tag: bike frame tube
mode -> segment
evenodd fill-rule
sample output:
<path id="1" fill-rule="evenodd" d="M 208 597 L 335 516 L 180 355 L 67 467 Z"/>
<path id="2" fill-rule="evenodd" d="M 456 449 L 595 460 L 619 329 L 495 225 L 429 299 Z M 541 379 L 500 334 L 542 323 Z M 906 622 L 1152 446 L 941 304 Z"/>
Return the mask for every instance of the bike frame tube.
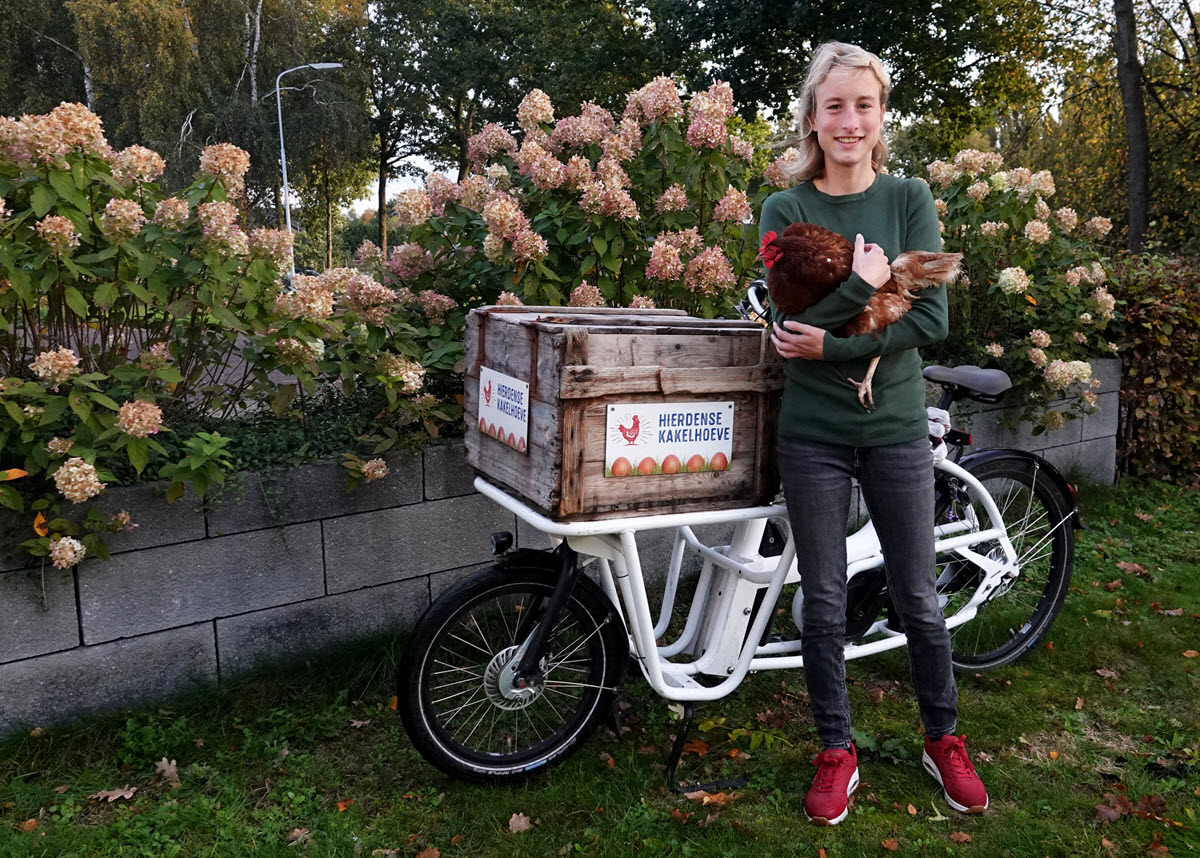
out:
<path id="1" fill-rule="evenodd" d="M 790 538 L 779 558 L 763 558 L 757 551 L 767 518 L 787 516 L 783 505 L 569 523 L 555 522 L 480 477 L 474 482 L 478 490 L 531 525 L 553 537 L 563 538 L 578 554 L 596 556 L 603 587 L 626 624 L 631 650 L 650 686 L 662 697 L 677 701 L 716 700 L 733 691 L 751 670 L 792 669 L 804 665 L 798 640 L 760 644 L 785 582 L 796 580 L 795 545 Z M 980 604 L 1016 569 L 1017 558 L 995 503 L 980 482 L 962 467 L 948 460 L 934 466 L 972 489 L 974 499 L 981 505 L 991 527 L 967 530 L 965 525 L 946 525 L 934 529 L 937 554 L 956 553 L 982 569 L 984 579 L 971 600 L 946 621 L 950 628 L 971 620 Z M 637 531 L 676 528 L 666 588 L 657 624 L 653 617 L 636 543 Z M 677 641 L 660 648 L 656 642 L 667 629 L 675 599 L 685 549 L 695 550 L 705 561 L 683 633 Z M 883 556 L 871 522 L 848 538 L 848 576 L 883 565 Z M 883 633 L 883 639 L 846 646 L 847 660 L 905 646 L 907 637 L 875 624 L 869 633 Z M 715 522 L 736 524 L 732 545 L 719 549 L 701 543 L 690 528 Z M 1000 545 L 1002 558 L 984 557 L 969 546 L 987 542 Z M 705 643 L 709 645 L 694 662 L 671 662 L 671 658 Z M 707 686 L 699 684 L 696 675 L 723 676 L 720 682 Z M 750 607 L 760 591 L 766 590 L 755 612 Z"/>

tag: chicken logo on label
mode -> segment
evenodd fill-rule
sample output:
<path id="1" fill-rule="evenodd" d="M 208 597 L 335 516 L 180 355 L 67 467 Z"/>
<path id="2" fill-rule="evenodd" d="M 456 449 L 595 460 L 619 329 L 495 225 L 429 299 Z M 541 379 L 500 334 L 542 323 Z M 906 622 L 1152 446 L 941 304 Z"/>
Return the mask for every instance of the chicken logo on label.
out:
<path id="1" fill-rule="evenodd" d="M 491 401 L 492 391 L 492 384 L 490 379 L 487 384 L 483 389 L 483 393 L 485 404 L 490 405 Z"/>
<path id="2" fill-rule="evenodd" d="M 635 443 L 640 431 L 640 423 L 638 415 L 632 415 L 631 425 L 628 427 L 618 424 L 618 430 L 627 443 L 631 445 Z"/>

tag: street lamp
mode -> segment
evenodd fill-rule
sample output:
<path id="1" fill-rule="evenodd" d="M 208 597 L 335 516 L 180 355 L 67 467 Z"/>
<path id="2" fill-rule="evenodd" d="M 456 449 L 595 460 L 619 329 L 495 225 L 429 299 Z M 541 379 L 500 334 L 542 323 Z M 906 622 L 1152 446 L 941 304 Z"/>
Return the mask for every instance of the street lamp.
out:
<path id="1" fill-rule="evenodd" d="M 277 77 L 276 86 L 277 111 L 280 139 L 281 163 L 283 186 L 283 204 L 287 231 L 291 234 L 289 194 L 281 103 L 280 82 L 283 76 L 297 70 L 308 68 L 316 70 L 334 69 L 343 67 L 341 63 L 331 62 L 309 63 L 284 70 Z M 295 274 L 294 253 L 293 249 L 291 256 L 289 276 L 289 282 L 294 279 Z"/>

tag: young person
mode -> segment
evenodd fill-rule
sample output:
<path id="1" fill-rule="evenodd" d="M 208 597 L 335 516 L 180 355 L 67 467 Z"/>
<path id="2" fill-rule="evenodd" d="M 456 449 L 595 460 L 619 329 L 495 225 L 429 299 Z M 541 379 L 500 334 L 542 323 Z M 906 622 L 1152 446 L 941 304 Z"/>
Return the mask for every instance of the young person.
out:
<path id="1" fill-rule="evenodd" d="M 814 823 L 832 825 L 843 820 L 859 780 L 856 751 L 852 742 L 843 650 L 847 594 L 845 532 L 853 478 L 857 478 L 882 545 L 889 589 L 908 638 L 908 657 L 926 736 L 923 765 L 940 782 L 949 805 L 962 812 L 984 812 L 989 798 L 956 732 L 957 690 L 951 663 L 950 640 L 935 589 L 933 473 L 919 347 L 942 340 L 949 330 L 945 288 L 924 289 L 908 314 L 879 333 L 838 338 L 831 332 L 859 313 L 890 275 L 888 260 L 907 250 L 941 251 L 940 228 L 931 193 L 922 181 L 897 179 L 880 171 L 888 150 L 881 136 L 891 81 L 877 56 L 850 44 L 828 43 L 816 49 L 796 107 L 800 156 L 791 176 L 794 186 L 769 196 L 762 209 L 760 231 L 782 233 L 791 222 L 810 222 L 829 228 L 854 242 L 853 273 L 833 294 L 798 315 L 777 318 L 771 340 L 787 363 L 779 429 L 779 464 L 802 576 L 802 638 L 805 675 L 822 750 L 814 762 L 817 771 L 803 807 Z M 872 357 L 882 356 L 873 380 L 875 411 L 865 411 L 849 378 L 862 379 Z"/>

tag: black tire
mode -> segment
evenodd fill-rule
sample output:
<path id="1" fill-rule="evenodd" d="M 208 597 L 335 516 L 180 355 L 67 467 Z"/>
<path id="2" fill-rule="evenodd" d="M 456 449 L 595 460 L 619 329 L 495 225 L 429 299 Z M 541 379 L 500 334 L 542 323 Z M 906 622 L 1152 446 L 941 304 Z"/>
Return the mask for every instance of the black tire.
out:
<path id="1" fill-rule="evenodd" d="M 628 643 L 623 623 L 602 590 L 584 575 L 579 578 L 550 635 L 542 685 L 527 701 L 506 698 L 501 690 L 500 670 L 531 632 L 558 576 L 547 569 L 494 567 L 468 577 L 437 599 L 417 624 L 398 668 L 398 709 L 413 745 L 434 767 L 457 779 L 490 783 L 519 780 L 565 759 L 589 737 L 609 708 L 628 661 Z"/>
<path id="2" fill-rule="evenodd" d="M 1072 575 L 1074 542 L 1070 503 L 1053 479 L 1035 461 L 1014 455 L 964 465 L 983 484 L 998 506 L 1020 562 L 1020 573 L 1008 588 L 1002 587 L 980 606 L 975 618 L 950 630 L 953 666 L 960 671 L 980 670 L 1012 663 L 1026 655 L 1045 635 L 1062 606 Z M 982 572 L 965 560 L 939 557 L 938 587 L 947 617 L 957 612 L 974 594 Z M 936 523 L 985 520 L 985 515 L 968 486 L 939 485 L 936 509 Z M 983 555 L 999 551 L 999 543 L 982 543 L 971 548 Z"/>

